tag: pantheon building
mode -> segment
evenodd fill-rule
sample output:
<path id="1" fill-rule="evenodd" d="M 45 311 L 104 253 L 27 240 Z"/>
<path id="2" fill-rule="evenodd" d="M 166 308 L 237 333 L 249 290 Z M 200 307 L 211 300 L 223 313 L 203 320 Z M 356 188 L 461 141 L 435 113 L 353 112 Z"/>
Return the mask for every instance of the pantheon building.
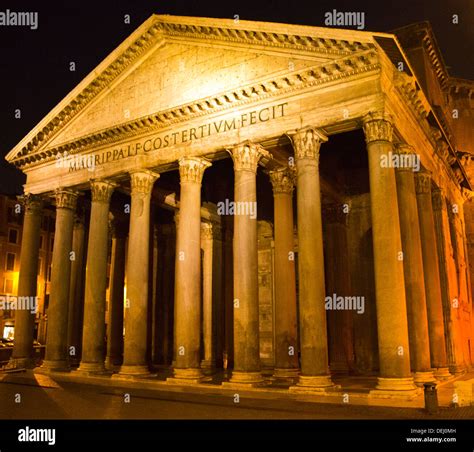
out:
<path id="1" fill-rule="evenodd" d="M 225 388 L 277 387 L 290 392 L 326 394 L 341 390 L 337 376 L 372 376 L 378 381 L 369 394 L 374 397 L 416 397 L 425 382 L 444 382 L 470 370 L 473 360 L 472 286 L 474 255 L 474 173 L 473 82 L 449 76 L 429 23 L 414 24 L 388 33 L 221 19 L 152 15 L 73 89 L 5 158 L 27 175 L 21 200 L 24 214 L 18 296 L 35 298 L 41 215 L 46 210 L 56 213 L 49 295 L 40 310 L 47 320 L 44 361 L 32 361 L 34 315 L 27 309 L 16 310 L 12 367 L 36 367 L 35 371 L 138 381 L 156 379 L 185 387 L 210 384 Z"/>

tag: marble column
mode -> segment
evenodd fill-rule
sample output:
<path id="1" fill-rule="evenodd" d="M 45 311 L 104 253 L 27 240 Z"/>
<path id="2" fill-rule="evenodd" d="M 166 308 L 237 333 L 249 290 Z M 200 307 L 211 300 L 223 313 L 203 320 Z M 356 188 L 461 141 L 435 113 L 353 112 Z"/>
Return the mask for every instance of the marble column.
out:
<path id="1" fill-rule="evenodd" d="M 26 193 L 20 199 L 25 209 L 22 236 L 22 242 L 20 261 L 20 268 L 17 294 L 19 298 L 24 297 L 28 297 L 31 302 L 37 302 L 37 281 L 39 252 L 40 230 L 43 204 L 42 200 L 39 196 Z M 37 305 L 23 306 L 24 309 L 18 309 L 15 313 L 15 328 L 14 345 L 12 355 L 9 366 L 19 368 L 29 368 L 34 367 L 33 350 L 34 327 Z"/>
<path id="2" fill-rule="evenodd" d="M 274 203 L 274 233 L 275 237 L 274 246 L 275 300 L 275 367 L 273 375 L 274 379 L 292 382 L 298 375 L 299 370 L 297 336 L 297 314 L 296 291 L 295 261 L 293 215 L 293 196 L 295 175 L 293 168 L 280 168 L 269 173 L 273 189 Z"/>
<path id="3" fill-rule="evenodd" d="M 422 248 L 416 197 L 414 169 L 408 166 L 401 166 L 396 168 L 396 176 L 402 247 L 408 321 L 411 366 L 416 384 L 422 386 L 425 382 L 434 381 L 434 376 L 431 370 L 430 355 L 430 348 L 428 328 L 428 319 L 423 265 Z M 396 147 L 398 155 L 406 157 L 406 161 L 415 156 L 413 148 L 407 144 Z"/>
<path id="4" fill-rule="evenodd" d="M 119 377 L 125 377 L 144 376 L 149 374 L 147 359 L 147 329 L 149 274 L 150 205 L 153 186 L 160 175 L 148 170 L 138 170 L 131 173 L 131 201 L 130 224 L 126 267 L 127 297 L 125 308 L 125 331 L 123 363 L 120 369 Z"/>
<path id="5" fill-rule="evenodd" d="M 223 257 L 224 273 L 224 300 L 225 305 L 224 309 L 225 321 L 224 319 L 225 338 L 224 367 L 226 370 L 227 376 L 229 376 L 229 372 L 233 367 L 233 352 L 234 348 L 233 343 L 233 319 L 234 315 L 233 292 L 233 235 L 231 219 L 227 217 L 224 217 L 224 237 Z"/>
<path id="6" fill-rule="evenodd" d="M 107 327 L 107 353 L 105 363 L 106 369 L 116 371 L 122 363 L 123 345 L 123 331 L 124 297 L 125 267 L 126 257 L 127 225 L 123 221 L 113 220 L 112 225 L 112 244 L 111 255 L 110 278 L 109 303 Z"/>
<path id="7" fill-rule="evenodd" d="M 110 199 L 116 184 L 105 180 L 92 180 L 91 185 L 91 195 L 92 199 L 86 269 L 83 336 L 82 341 L 82 358 L 78 370 L 82 372 L 101 372 L 105 370 L 104 364 L 105 354 L 105 318 L 108 242 Z"/>
<path id="8" fill-rule="evenodd" d="M 175 361 L 173 377 L 166 380 L 170 383 L 199 383 L 204 378 L 200 367 L 201 357 L 200 341 L 201 337 L 201 183 L 205 169 L 211 166 L 210 162 L 202 158 L 194 157 L 187 157 L 179 160 L 180 192 L 179 218 L 177 224 L 175 280 Z"/>
<path id="9" fill-rule="evenodd" d="M 292 137 L 296 160 L 297 178 L 297 214 L 298 248 L 299 300 L 301 366 L 301 371 L 297 385 L 289 388 L 293 391 L 314 391 L 323 392 L 335 388 L 329 373 L 328 358 L 327 329 L 325 303 L 325 284 L 322 227 L 321 196 L 320 188 L 319 165 L 320 146 L 328 138 L 315 128 L 307 127 L 297 131 Z"/>
<path id="10" fill-rule="evenodd" d="M 439 379 L 448 379 L 450 376 L 447 366 L 447 360 L 441 290 L 439 265 L 437 245 L 431 194 L 431 174 L 427 171 L 420 171 L 415 177 L 417 202 L 421 239 L 426 296 L 430 347 L 431 365 L 435 370 L 435 376 Z"/>
<path id="11" fill-rule="evenodd" d="M 448 379 L 450 374 L 457 375 L 461 374 L 465 370 L 462 364 L 462 348 L 456 346 L 456 341 L 457 331 L 455 319 L 456 317 L 453 312 L 453 300 L 459 298 L 459 291 L 457 273 L 453 255 L 454 245 L 451 240 L 447 198 L 443 189 L 439 188 L 432 189 L 432 203 L 435 228 L 436 242 L 436 249 L 438 258 L 439 280 L 440 284 L 443 315 L 444 330 L 446 349 L 446 364 L 450 373 L 449 375 L 443 368 L 437 371 L 440 379 Z"/>
<path id="12" fill-rule="evenodd" d="M 203 253 L 202 266 L 202 325 L 203 347 L 204 357 L 201 363 L 201 369 L 211 370 L 215 368 L 215 341 L 213 335 L 214 331 L 213 316 L 213 303 L 212 284 L 213 276 L 212 272 L 213 252 L 213 229 L 211 223 L 201 223 L 201 248 Z"/>
<path id="13" fill-rule="evenodd" d="M 405 397 L 413 397 L 417 392 L 411 375 L 408 326 L 403 263 L 401 257 L 402 247 L 395 171 L 393 167 L 384 163 L 393 153 L 392 138 L 393 128 L 390 116 L 380 113 L 366 115 L 363 125 L 368 150 L 371 209 L 376 296 L 377 324 L 378 335 L 380 375 L 376 389 L 370 393 L 375 396 L 398 395 Z"/>
<path id="14" fill-rule="evenodd" d="M 159 270 L 160 277 L 159 278 L 157 307 L 158 325 L 157 336 L 158 344 L 158 364 L 169 365 L 173 362 L 173 343 L 174 319 L 173 309 L 174 303 L 175 271 L 176 228 L 174 223 L 163 225 L 159 228 L 160 241 L 158 245 L 159 249 Z"/>
<path id="15" fill-rule="evenodd" d="M 211 371 L 217 367 L 222 365 L 222 356 L 218 356 L 218 352 L 222 352 L 222 348 L 218 348 L 219 315 L 220 311 L 221 295 L 222 284 L 220 282 L 221 277 L 222 253 L 219 244 L 221 244 L 221 232 L 219 224 L 212 222 L 203 222 L 201 225 L 201 246 L 203 253 L 203 267 L 202 271 L 203 277 L 202 283 L 203 329 L 203 346 L 204 356 L 201 364 L 201 368 Z"/>
<path id="16" fill-rule="evenodd" d="M 256 212 L 257 201 L 256 194 L 256 177 L 258 162 L 263 157 L 269 157 L 269 153 L 260 146 L 251 142 L 244 142 L 230 150 L 234 166 L 234 201 L 239 210 L 234 212 L 233 253 L 234 322 L 233 326 L 234 366 L 230 382 L 225 385 L 240 385 L 249 386 L 258 385 L 263 382 L 260 365 L 259 338 L 258 274 L 257 225 L 257 217 L 249 212 Z"/>
<path id="17" fill-rule="evenodd" d="M 162 274 L 162 269 L 163 265 L 161 261 L 163 252 L 164 240 L 160 240 L 161 228 L 156 224 L 152 224 L 152 237 L 151 270 L 152 275 L 151 278 L 152 283 L 151 286 L 151 298 L 152 302 L 151 307 L 151 319 L 152 323 L 151 340 L 151 364 L 154 366 L 158 364 L 162 346 L 162 341 L 159 336 L 162 329 L 162 325 L 160 325 L 162 315 L 162 306 L 164 301 L 162 297 L 159 293 L 163 285 Z M 152 218 L 154 216 L 152 212 Z"/>
<path id="18" fill-rule="evenodd" d="M 68 321 L 68 346 L 70 363 L 73 368 L 79 365 L 81 350 L 81 342 L 83 326 L 83 301 L 84 289 L 83 285 L 84 279 L 84 252 L 85 234 L 84 215 L 83 212 L 76 214 L 74 223 L 72 249 L 75 258 L 71 261 L 71 276 L 69 296 Z"/>
<path id="19" fill-rule="evenodd" d="M 69 291 L 71 267 L 71 258 L 74 218 L 78 195 L 75 190 L 58 188 L 55 192 L 56 204 L 56 217 L 52 264 L 50 298 L 47 313 L 48 320 L 45 358 L 40 369 L 61 371 L 69 370 L 67 343 L 68 311 Z"/>

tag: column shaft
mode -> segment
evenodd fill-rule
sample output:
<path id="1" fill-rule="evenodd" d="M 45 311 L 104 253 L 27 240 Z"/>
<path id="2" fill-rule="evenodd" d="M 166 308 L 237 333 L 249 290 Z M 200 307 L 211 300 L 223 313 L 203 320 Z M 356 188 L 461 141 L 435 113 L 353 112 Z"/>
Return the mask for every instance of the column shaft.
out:
<path id="1" fill-rule="evenodd" d="M 224 256 L 223 260 L 224 264 L 224 278 L 225 322 L 225 358 L 224 366 L 226 370 L 233 368 L 233 355 L 234 351 L 233 340 L 234 311 L 233 298 L 233 247 L 232 243 L 233 239 L 232 225 L 228 217 L 224 217 L 225 226 L 224 235 Z"/>
<path id="2" fill-rule="evenodd" d="M 59 189 L 55 191 L 56 203 L 56 219 L 53 252 L 51 276 L 51 284 L 49 304 L 47 312 L 48 320 L 45 359 L 41 368 L 47 370 L 69 370 L 67 343 L 68 309 L 71 262 L 72 240 L 74 220 L 74 215 L 77 199 L 77 193 L 71 190 Z"/>
<path id="3" fill-rule="evenodd" d="M 127 298 L 125 306 L 125 331 L 123 363 L 120 370 L 120 376 L 148 375 L 149 371 L 147 361 L 147 327 L 148 305 L 149 265 L 150 208 L 151 194 L 154 183 L 159 176 L 147 170 L 141 170 L 131 174 L 131 209 L 126 271 L 126 279 L 127 283 L 126 294 Z"/>
<path id="4" fill-rule="evenodd" d="M 415 388 L 411 375 L 406 301 L 403 264 L 401 257 L 402 250 L 395 170 L 392 166 L 382 164 L 393 152 L 392 141 L 392 125 L 389 117 L 381 115 L 368 115 L 363 122 L 368 151 L 373 243 L 375 279 L 380 372 L 377 389 L 380 396 L 385 391 L 404 391 L 412 393 Z"/>
<path id="5" fill-rule="evenodd" d="M 437 187 L 432 193 L 433 210 L 437 242 L 444 323 L 445 327 L 445 337 L 447 364 L 450 372 L 455 375 L 459 375 L 467 371 L 466 365 L 469 361 L 469 353 L 467 342 L 463 340 L 464 328 L 463 313 L 467 308 L 465 304 L 469 305 L 469 300 L 465 291 L 466 275 L 464 270 L 463 247 L 461 243 L 465 242 L 459 238 L 458 231 L 463 231 L 462 223 L 457 226 L 456 224 L 463 215 L 463 208 L 461 200 L 454 204 L 446 196 L 443 189 Z M 465 235 L 464 231 L 461 235 Z"/>
<path id="6" fill-rule="evenodd" d="M 201 337 L 201 183 L 204 171 L 211 164 L 205 159 L 190 157 L 179 160 L 179 165 L 181 190 L 180 195 L 180 206 L 177 230 L 175 280 L 175 356 L 174 378 L 167 380 L 171 383 L 182 381 L 193 382 L 199 382 L 202 378 L 202 372 L 200 367 L 201 357 L 200 341 Z"/>
<path id="7" fill-rule="evenodd" d="M 33 354 L 33 346 L 34 324 L 36 312 L 34 306 L 30 303 L 37 303 L 37 280 L 39 251 L 40 231 L 42 211 L 42 201 L 38 196 L 27 194 L 22 199 L 25 210 L 23 226 L 19 277 L 17 294 L 19 298 L 24 297 L 29 297 L 30 302 L 26 304 L 23 309 L 17 309 L 15 313 L 15 327 L 14 346 L 12 354 L 11 363 L 14 367 L 34 367 Z"/>
<path id="8" fill-rule="evenodd" d="M 126 256 L 126 232 L 125 225 L 117 222 L 113 223 L 110 277 L 109 304 L 108 317 L 107 345 L 106 368 L 110 370 L 117 370 L 118 366 L 122 364 L 123 342 L 123 330 L 124 296 L 125 266 Z"/>
<path id="9" fill-rule="evenodd" d="M 396 171 L 396 176 L 403 257 L 409 336 L 411 367 L 415 374 L 415 383 L 420 385 L 428 381 L 433 381 L 434 377 L 431 371 L 427 308 L 423 264 L 421 239 L 417 206 L 413 168 L 407 167 L 399 167 Z M 398 147 L 398 155 L 410 158 L 415 156 L 411 147 L 404 145 Z"/>
<path id="10" fill-rule="evenodd" d="M 270 178 L 273 187 L 274 203 L 274 219 L 275 241 L 274 249 L 275 293 L 275 365 L 274 378 L 292 381 L 298 374 L 299 369 L 297 339 L 297 315 L 296 292 L 295 260 L 293 222 L 293 207 L 294 169 L 284 168 L 270 172 Z"/>
<path id="11" fill-rule="evenodd" d="M 295 151 L 297 174 L 297 209 L 299 296 L 301 371 L 298 383 L 294 390 L 305 389 L 323 391 L 334 386 L 329 374 L 328 359 L 327 330 L 325 304 L 325 286 L 321 206 L 319 168 L 319 152 L 321 143 L 327 141 L 326 137 L 314 128 L 306 128 L 298 131 L 293 137 L 293 144 Z"/>
<path id="12" fill-rule="evenodd" d="M 216 258 L 215 252 L 214 239 L 217 232 L 217 225 L 210 223 L 202 223 L 201 228 L 201 246 L 203 254 L 203 266 L 202 270 L 203 278 L 202 282 L 203 330 L 203 339 L 204 357 L 201 366 L 208 369 L 214 369 L 216 365 L 217 340 L 216 331 L 217 327 L 216 320 L 217 320 L 216 313 L 217 303 L 215 287 L 217 275 L 214 272 L 214 262 Z"/>
<path id="13" fill-rule="evenodd" d="M 420 228 L 426 296 L 431 362 L 431 366 L 436 369 L 435 376 L 442 379 L 450 377 L 447 368 L 447 359 L 445 343 L 445 337 L 441 291 L 438 252 L 431 196 L 431 179 L 430 175 L 427 171 L 423 171 L 416 174 L 415 180 L 416 184 L 417 204 Z"/>
<path id="14" fill-rule="evenodd" d="M 231 379 L 231 384 L 257 385 L 263 381 L 260 371 L 259 330 L 258 285 L 257 223 L 256 212 L 257 203 L 256 194 L 256 173 L 258 163 L 261 157 L 269 155 L 262 147 L 249 142 L 235 146 L 231 151 L 234 164 L 234 201 L 236 207 L 241 206 L 243 211 L 234 211 L 233 255 L 234 320 L 233 329 L 234 357 L 234 366 Z M 252 209 L 256 215 L 251 215 Z"/>
<path id="15" fill-rule="evenodd" d="M 84 253 L 85 231 L 84 219 L 83 215 L 76 215 L 74 224 L 73 235 L 72 250 L 74 254 L 74 258 L 71 262 L 71 276 L 69 296 L 68 323 L 68 341 L 70 364 L 74 367 L 79 365 L 81 350 L 81 344 L 83 321 L 83 301 L 84 289 L 83 285 L 84 267 Z"/>
<path id="16" fill-rule="evenodd" d="M 82 348 L 82 359 L 78 370 L 85 372 L 100 372 L 105 370 L 104 364 L 105 354 L 105 312 L 108 246 L 109 212 L 110 199 L 115 185 L 109 182 L 98 180 L 91 182 L 92 205 L 91 210 L 86 270 L 83 335 Z"/>

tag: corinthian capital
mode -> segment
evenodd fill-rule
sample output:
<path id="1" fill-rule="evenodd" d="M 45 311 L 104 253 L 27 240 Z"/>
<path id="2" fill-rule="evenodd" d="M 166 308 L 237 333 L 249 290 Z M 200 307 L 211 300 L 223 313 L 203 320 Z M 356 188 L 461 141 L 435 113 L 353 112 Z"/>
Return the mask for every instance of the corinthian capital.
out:
<path id="1" fill-rule="evenodd" d="M 321 144 L 328 141 L 327 136 L 317 129 L 310 127 L 300 129 L 291 136 L 295 153 L 296 160 L 305 159 L 315 159 L 319 162 L 319 153 Z"/>
<path id="2" fill-rule="evenodd" d="M 234 171 L 251 171 L 255 173 L 257 169 L 258 161 L 263 157 L 270 158 L 270 153 L 261 146 L 257 144 L 247 141 L 236 146 L 227 152 L 231 154 L 234 164 Z"/>
<path id="3" fill-rule="evenodd" d="M 392 119 L 390 115 L 378 112 L 371 112 L 364 117 L 363 122 L 363 128 L 365 136 L 366 142 L 368 144 L 375 141 L 392 141 L 393 131 Z"/>
<path id="4" fill-rule="evenodd" d="M 210 221 L 212 222 L 202 222 L 201 225 L 201 240 L 222 240 L 222 232 L 220 224 Z"/>
<path id="5" fill-rule="evenodd" d="M 132 194 L 137 194 L 146 195 L 150 194 L 153 188 L 154 182 L 159 178 L 159 174 L 148 170 L 141 170 L 130 173 L 130 179 Z"/>
<path id="6" fill-rule="evenodd" d="M 43 206 L 43 200 L 41 196 L 29 193 L 25 193 L 24 195 L 16 197 L 23 206 L 24 206 L 25 210 L 25 214 L 37 215 L 41 214 Z"/>
<path id="7" fill-rule="evenodd" d="M 211 163 L 207 160 L 202 158 L 196 157 L 186 157 L 182 158 L 178 161 L 179 165 L 180 182 L 184 183 L 188 182 L 201 184 L 202 179 L 205 169 L 211 166 Z"/>
<path id="8" fill-rule="evenodd" d="M 269 172 L 270 180 L 272 184 L 274 194 L 290 194 L 294 191 L 295 175 L 295 169 L 288 167 L 284 168 L 280 168 Z"/>
<path id="9" fill-rule="evenodd" d="M 57 209 L 61 208 L 66 209 L 75 210 L 76 208 L 78 196 L 78 192 L 71 189 L 67 189 L 59 188 L 55 190 L 56 207 Z"/>
<path id="10" fill-rule="evenodd" d="M 118 185 L 112 182 L 104 180 L 91 180 L 90 184 L 91 186 L 91 194 L 93 202 L 108 203 L 110 202 L 110 199 L 114 189 Z"/>
<path id="11" fill-rule="evenodd" d="M 415 182 L 416 194 L 430 194 L 431 192 L 431 176 L 430 172 L 424 170 L 417 173 L 415 173 Z"/>

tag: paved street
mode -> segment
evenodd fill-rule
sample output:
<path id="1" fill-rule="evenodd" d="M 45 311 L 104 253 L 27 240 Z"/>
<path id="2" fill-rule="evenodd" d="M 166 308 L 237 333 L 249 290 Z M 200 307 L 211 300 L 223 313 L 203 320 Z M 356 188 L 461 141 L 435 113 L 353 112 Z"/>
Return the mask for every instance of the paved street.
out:
<path id="1" fill-rule="evenodd" d="M 7 419 L 363 419 L 413 419 L 424 418 L 428 419 L 441 418 L 447 419 L 464 418 L 474 419 L 474 408 L 442 408 L 437 416 L 428 415 L 420 408 L 395 408 L 367 406 L 321 404 L 281 398 L 263 400 L 249 395 L 241 395 L 239 402 L 234 403 L 234 397 L 228 394 L 193 394 L 176 391 L 123 388 L 115 386 L 95 386 L 62 381 L 56 381 L 44 376 L 27 378 L 21 374 L 5 375 L 0 385 L 0 419 Z"/>

